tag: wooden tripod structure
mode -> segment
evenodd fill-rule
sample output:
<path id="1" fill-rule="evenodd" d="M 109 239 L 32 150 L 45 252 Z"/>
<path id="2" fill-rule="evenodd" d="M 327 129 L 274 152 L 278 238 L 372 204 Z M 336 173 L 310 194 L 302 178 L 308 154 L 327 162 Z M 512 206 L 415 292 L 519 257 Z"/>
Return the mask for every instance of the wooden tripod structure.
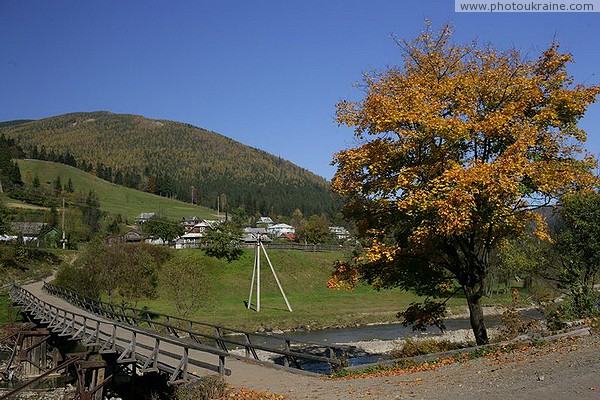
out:
<path id="1" fill-rule="evenodd" d="M 273 275 L 281 293 L 289 311 L 292 312 L 292 309 L 290 305 L 279 280 L 264 246 L 261 241 L 260 237 L 258 237 L 256 246 L 252 279 L 249 297 L 247 305 L 247 309 L 250 309 L 252 300 L 254 286 L 256 281 L 256 311 L 260 313 L 260 273 L 261 253 L 261 249 L 264 254 Z"/>

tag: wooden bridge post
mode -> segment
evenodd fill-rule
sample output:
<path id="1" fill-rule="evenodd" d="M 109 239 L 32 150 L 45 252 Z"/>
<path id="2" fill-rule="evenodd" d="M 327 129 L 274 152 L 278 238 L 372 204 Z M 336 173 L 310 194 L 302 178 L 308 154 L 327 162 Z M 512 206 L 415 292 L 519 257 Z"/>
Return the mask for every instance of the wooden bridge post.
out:
<path id="1" fill-rule="evenodd" d="M 54 352 L 49 352 L 47 342 L 50 337 L 50 332 L 45 329 L 37 329 L 35 330 L 26 330 L 19 332 L 17 343 L 18 353 L 16 361 L 20 368 L 21 372 L 24 377 L 35 377 L 40 375 L 54 367 L 55 356 Z"/>
<path id="2" fill-rule="evenodd" d="M 100 356 L 96 355 L 89 360 L 83 360 L 76 363 L 78 380 L 78 392 L 81 400 L 102 400 L 104 386 L 112 379 L 112 375 L 106 378 L 106 363 Z"/>

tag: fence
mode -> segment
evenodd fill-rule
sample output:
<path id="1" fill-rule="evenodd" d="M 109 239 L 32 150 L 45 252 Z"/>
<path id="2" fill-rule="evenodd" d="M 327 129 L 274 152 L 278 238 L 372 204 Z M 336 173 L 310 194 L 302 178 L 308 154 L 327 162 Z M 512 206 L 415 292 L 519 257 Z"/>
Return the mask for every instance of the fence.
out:
<path id="1" fill-rule="evenodd" d="M 152 312 L 146 309 L 138 309 L 121 304 L 110 303 L 86 297 L 62 287 L 46 283 L 43 289 L 51 294 L 64 299 L 74 305 L 102 317 L 117 321 L 124 324 L 166 333 L 179 339 L 190 339 L 197 343 L 222 351 L 237 358 L 247 359 L 272 364 L 265 357 L 272 354 L 282 357 L 283 367 L 301 370 L 302 366 L 300 361 L 326 364 L 329 368 L 321 368 L 322 372 L 328 373 L 336 370 L 346 363 L 349 346 L 334 346 L 298 340 L 284 336 L 276 336 L 253 332 L 190 320 L 165 314 Z M 245 355 L 232 354 L 231 350 L 244 349 Z M 261 356 L 259 350 L 270 354 Z M 263 344 L 265 342 L 276 343 L 272 345 Z"/>

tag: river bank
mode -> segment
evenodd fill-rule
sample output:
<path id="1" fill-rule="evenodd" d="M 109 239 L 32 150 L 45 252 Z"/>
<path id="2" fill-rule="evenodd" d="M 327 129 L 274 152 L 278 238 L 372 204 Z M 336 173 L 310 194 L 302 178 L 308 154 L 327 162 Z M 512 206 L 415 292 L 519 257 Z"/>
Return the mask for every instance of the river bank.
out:
<path id="1" fill-rule="evenodd" d="M 350 366 L 359 366 L 389 359 L 392 353 L 401 350 L 407 341 L 416 342 L 429 339 L 451 342 L 461 347 L 467 347 L 475 344 L 475 339 L 470 326 L 468 315 L 461 315 L 457 313 L 455 318 L 445 320 L 446 329 L 443 333 L 437 327 L 430 327 L 424 332 L 415 331 L 409 326 L 404 326 L 400 323 L 386 324 L 378 323 L 331 329 L 309 330 L 300 330 L 285 332 L 266 332 L 270 336 L 253 338 L 253 343 L 268 345 L 280 345 L 283 338 L 302 343 L 313 343 L 317 348 L 319 344 L 325 346 L 336 346 L 347 347 L 346 353 Z M 486 322 L 490 338 L 495 341 L 499 336 L 499 327 L 501 323 L 500 314 L 507 309 L 503 307 L 486 307 Z M 523 307 L 518 310 L 526 317 L 540 320 L 544 316 L 532 307 Z M 315 372 L 327 372 L 327 368 L 323 369 L 323 365 L 317 364 L 310 364 L 302 367 Z M 277 362 L 279 355 L 258 351 L 262 359 L 270 359 Z M 241 348 L 232 352 L 243 355 L 245 350 Z"/>

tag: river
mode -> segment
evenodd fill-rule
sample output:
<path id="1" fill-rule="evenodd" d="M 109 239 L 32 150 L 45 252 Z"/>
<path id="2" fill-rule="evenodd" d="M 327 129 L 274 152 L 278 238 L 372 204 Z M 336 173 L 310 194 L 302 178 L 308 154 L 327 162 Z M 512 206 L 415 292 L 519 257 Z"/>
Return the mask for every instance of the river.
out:
<path id="1" fill-rule="evenodd" d="M 325 344 L 346 343 L 376 340 L 396 340 L 408 337 L 424 335 L 437 335 L 441 334 L 440 330 L 435 327 L 430 327 L 424 332 L 413 331 L 411 326 L 404 326 L 400 323 L 393 323 L 391 324 L 376 324 L 356 327 L 338 328 L 304 331 L 301 330 L 287 333 L 281 336 L 295 340 Z M 446 330 L 450 332 L 465 329 L 471 329 L 469 319 L 467 318 L 445 319 Z M 500 315 L 490 315 L 485 318 L 487 328 L 497 327 L 500 322 Z M 539 319 L 544 319 L 543 315 L 535 309 L 523 311 L 523 316 Z"/>
<path id="2" fill-rule="evenodd" d="M 302 342 L 307 342 L 325 345 L 346 344 L 352 345 L 361 342 L 393 341 L 416 336 L 431 336 L 442 335 L 437 327 L 429 327 L 425 332 L 413 331 L 411 326 L 403 326 L 400 322 L 391 324 L 381 324 L 353 327 L 315 330 L 311 331 L 295 331 L 280 335 L 274 334 L 273 337 L 283 337 Z M 389 355 L 378 352 L 368 352 L 360 349 L 350 352 L 348 361 L 350 366 L 366 364 L 388 359 Z M 446 332 L 450 332 L 462 330 L 471 330 L 470 323 L 468 318 L 445 319 Z M 303 369 L 321 373 L 328 373 L 329 366 L 318 363 L 303 363 Z M 500 323 L 500 315 L 486 316 L 486 327 L 491 328 L 497 327 Z M 539 319 L 545 318 L 539 311 L 533 309 L 522 312 L 523 316 Z M 261 343 L 273 345 L 277 342 L 266 339 Z M 282 360 L 276 360 L 277 364 Z M 256 338 L 252 341 L 257 343 Z"/>

